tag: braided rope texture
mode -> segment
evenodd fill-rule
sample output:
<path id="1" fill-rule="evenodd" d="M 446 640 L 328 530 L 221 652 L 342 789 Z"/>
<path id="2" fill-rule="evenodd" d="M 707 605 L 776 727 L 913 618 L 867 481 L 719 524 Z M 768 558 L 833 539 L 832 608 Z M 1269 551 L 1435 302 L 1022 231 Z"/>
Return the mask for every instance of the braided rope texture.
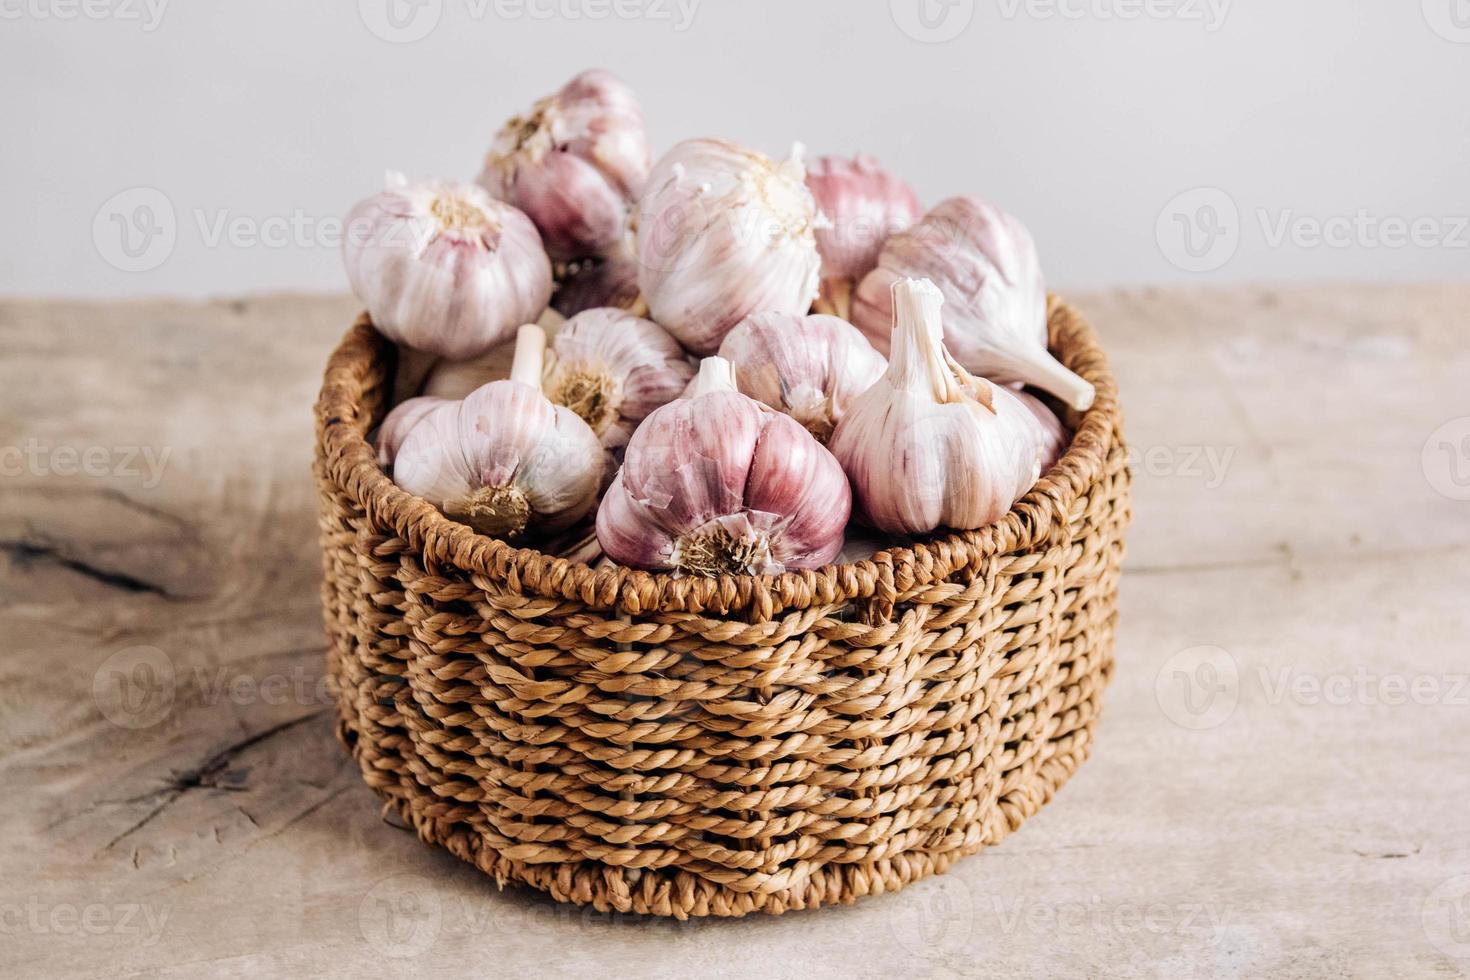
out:
<path id="1" fill-rule="evenodd" d="M 1053 297 L 1048 315 L 1052 352 L 1097 387 L 1095 406 L 1065 420 L 1076 433 L 1067 453 L 1003 520 L 978 531 L 946 534 L 860 562 L 780 575 L 692 578 L 576 564 L 479 535 L 396 488 L 377 465 L 366 435 L 382 417 L 392 377 L 394 350 L 362 316 L 330 359 L 317 408 L 316 460 L 330 684 L 336 698 L 339 735 L 359 763 L 366 781 L 424 841 L 444 847 L 498 880 L 525 883 L 564 901 L 611 911 L 687 917 L 781 913 L 895 890 L 1003 838 L 1048 800 L 1089 753 L 1102 692 L 1112 672 L 1116 593 L 1129 514 L 1129 480 L 1116 387 L 1093 331 L 1077 313 Z"/>

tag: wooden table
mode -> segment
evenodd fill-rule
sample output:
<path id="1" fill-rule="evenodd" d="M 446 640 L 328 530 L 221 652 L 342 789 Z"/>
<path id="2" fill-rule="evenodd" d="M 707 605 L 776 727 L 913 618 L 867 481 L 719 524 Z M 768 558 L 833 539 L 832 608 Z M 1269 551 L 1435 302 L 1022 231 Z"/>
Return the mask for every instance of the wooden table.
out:
<path id="1" fill-rule="evenodd" d="M 0 972 L 7 976 L 396 975 L 822 976 L 1465 975 L 1470 969 L 1470 501 L 1470 286 L 1130 291 L 1076 297 L 1101 330 L 1121 382 L 1138 475 L 1117 660 L 1095 754 L 1054 802 L 998 847 L 899 894 L 782 918 L 682 923 L 582 912 L 494 882 L 388 823 L 334 736 L 323 687 L 309 416 L 324 358 L 355 312 L 348 299 L 274 297 L 215 303 L 0 303 L 0 637 L 0 828 Z"/>

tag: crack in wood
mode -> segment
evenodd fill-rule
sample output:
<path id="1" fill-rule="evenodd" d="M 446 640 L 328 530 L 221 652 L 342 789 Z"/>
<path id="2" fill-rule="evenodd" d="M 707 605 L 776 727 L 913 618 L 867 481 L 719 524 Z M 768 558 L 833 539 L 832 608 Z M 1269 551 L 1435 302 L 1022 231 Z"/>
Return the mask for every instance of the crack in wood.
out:
<path id="1" fill-rule="evenodd" d="M 23 568 L 35 562 L 48 560 L 106 586 L 134 594 L 150 594 L 169 600 L 176 598 L 160 585 L 120 572 L 100 568 L 82 559 L 65 554 L 58 546 L 32 541 L 0 541 L 0 551 L 9 555 L 15 563 Z"/>

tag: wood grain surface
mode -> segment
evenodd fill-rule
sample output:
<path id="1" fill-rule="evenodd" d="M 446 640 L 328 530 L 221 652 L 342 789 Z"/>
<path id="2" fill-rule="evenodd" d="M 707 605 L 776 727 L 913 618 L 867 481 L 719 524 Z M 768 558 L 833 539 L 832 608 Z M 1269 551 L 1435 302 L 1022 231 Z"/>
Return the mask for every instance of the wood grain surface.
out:
<path id="1" fill-rule="evenodd" d="M 788 917 L 682 923 L 577 910 L 492 881 L 387 822 L 332 732 L 324 688 L 310 449 L 311 408 L 324 359 L 356 312 L 348 299 L 279 296 L 207 304 L 0 302 L 0 869 L 0 972 L 7 976 L 381 976 L 616 975 L 639 976 L 1462 976 L 1470 972 L 1470 433 L 1470 286 L 1126 291 L 1071 297 L 1101 330 L 1122 387 L 1137 482 L 1117 660 L 1094 755 L 1050 805 L 999 846 L 898 894 Z"/>

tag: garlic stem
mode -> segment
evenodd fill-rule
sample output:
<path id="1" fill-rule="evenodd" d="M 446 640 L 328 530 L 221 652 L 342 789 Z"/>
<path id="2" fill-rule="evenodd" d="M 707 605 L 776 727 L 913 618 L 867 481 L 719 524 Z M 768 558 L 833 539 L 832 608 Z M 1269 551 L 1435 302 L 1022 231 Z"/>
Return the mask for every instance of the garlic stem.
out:
<path id="1" fill-rule="evenodd" d="M 510 379 L 527 385 L 541 392 L 545 348 L 547 343 L 546 332 L 537 324 L 527 324 L 520 327 L 517 334 L 510 375 Z"/>
<path id="2" fill-rule="evenodd" d="M 891 354 L 887 376 L 894 388 L 907 391 L 928 391 L 936 402 L 947 404 L 962 400 L 964 389 L 946 357 L 942 343 L 941 292 L 927 279 L 900 279 L 892 285 L 894 317 Z"/>
<path id="3" fill-rule="evenodd" d="M 706 394 L 724 391 L 737 391 L 734 369 L 732 363 L 724 357 L 710 356 L 701 359 L 699 371 L 685 393 L 686 397 L 693 398 Z"/>
<path id="4" fill-rule="evenodd" d="M 1074 409 L 1084 411 L 1091 407 L 1095 397 L 1095 389 L 1090 383 L 1064 366 L 1046 350 L 1039 356 L 1026 362 L 1028 381 L 1062 399 Z"/>

